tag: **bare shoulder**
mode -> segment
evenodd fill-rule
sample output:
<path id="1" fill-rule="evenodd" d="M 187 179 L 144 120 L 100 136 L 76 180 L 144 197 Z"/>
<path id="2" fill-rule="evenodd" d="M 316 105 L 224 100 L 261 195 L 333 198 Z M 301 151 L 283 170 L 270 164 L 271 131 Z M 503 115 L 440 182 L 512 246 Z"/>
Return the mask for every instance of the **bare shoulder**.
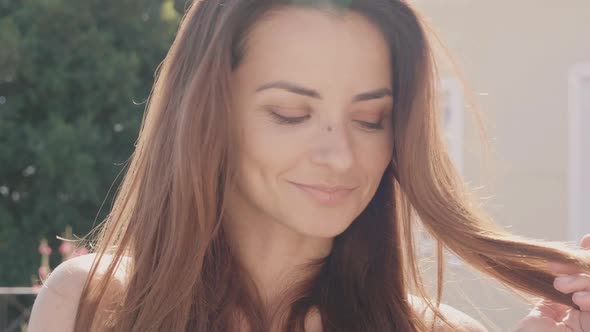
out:
<path id="1" fill-rule="evenodd" d="M 96 256 L 95 254 L 89 254 L 70 259 L 62 263 L 52 271 L 42 287 L 35 300 L 30 317 L 28 331 L 32 332 L 41 331 L 72 331 L 80 297 L 87 278 L 92 267 Z M 113 258 L 109 255 L 105 255 L 98 266 L 97 271 L 99 274 L 104 271 Z M 127 262 L 127 260 L 121 260 L 121 267 L 117 272 L 117 279 L 121 278 L 122 268 Z"/>
<path id="2" fill-rule="evenodd" d="M 439 308 L 442 314 L 450 321 L 457 326 L 463 328 L 463 331 L 472 332 L 489 332 L 480 322 L 463 312 L 447 304 L 441 303 Z M 417 312 L 424 317 L 425 321 L 430 323 L 434 316 L 432 310 L 427 305 L 424 300 L 417 296 L 410 294 L 408 294 L 409 301 Z M 439 319 L 436 324 L 434 331 L 437 332 L 449 332 L 454 331 Z"/>

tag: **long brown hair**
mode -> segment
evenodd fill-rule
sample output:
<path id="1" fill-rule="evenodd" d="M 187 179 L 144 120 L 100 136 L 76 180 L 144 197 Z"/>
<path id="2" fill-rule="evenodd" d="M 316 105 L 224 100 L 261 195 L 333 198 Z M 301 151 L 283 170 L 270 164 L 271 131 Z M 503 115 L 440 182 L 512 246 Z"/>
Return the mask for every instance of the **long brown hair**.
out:
<path id="1" fill-rule="evenodd" d="M 95 245 L 97 264 L 106 253 L 114 257 L 103 277 L 98 279 L 96 265 L 92 269 L 81 297 L 75 325 L 75 331 L 87 331 L 92 326 L 114 331 L 235 331 L 239 320 L 246 322 L 252 331 L 269 331 L 271 318 L 266 315 L 255 286 L 234 259 L 223 230 L 225 193 L 232 188 L 239 142 L 235 140 L 230 100 L 230 78 L 245 53 L 248 32 L 254 22 L 270 10 L 290 6 L 312 6 L 355 11 L 363 15 L 380 29 L 390 46 L 394 96 L 394 154 L 373 199 L 350 227 L 336 238 L 330 256 L 309 265 L 319 267 L 312 278 L 295 285 L 285 299 L 290 309 L 283 325 L 285 330 L 303 331 L 306 314 L 315 307 L 320 312 L 324 331 L 427 331 L 431 329 L 409 303 L 407 293 L 411 291 L 424 298 L 437 317 L 450 324 L 438 311 L 442 289 L 443 248 L 449 250 L 480 271 L 517 290 L 576 307 L 569 296 L 553 289 L 553 277 L 546 265 L 547 260 L 571 263 L 590 270 L 590 264 L 583 252 L 563 243 L 534 241 L 509 234 L 493 223 L 475 203 L 450 160 L 439 123 L 436 65 L 423 20 L 406 2 L 395 0 L 196 0 L 185 14 L 173 45 L 158 69 L 134 153 L 110 214 L 98 229 Z M 412 230 L 418 221 L 437 240 L 438 276 L 436 305 L 431 303 L 422 283 Z M 108 304 L 108 319 L 95 319 L 105 293 L 115 282 L 114 274 L 123 257 L 131 257 L 127 279 L 118 297 Z"/>

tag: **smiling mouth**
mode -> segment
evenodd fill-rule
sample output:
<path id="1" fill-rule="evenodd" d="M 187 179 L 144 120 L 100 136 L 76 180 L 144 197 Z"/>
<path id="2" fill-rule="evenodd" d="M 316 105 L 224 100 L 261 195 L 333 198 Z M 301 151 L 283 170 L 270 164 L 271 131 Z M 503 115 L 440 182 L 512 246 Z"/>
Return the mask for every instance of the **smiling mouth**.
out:
<path id="1" fill-rule="evenodd" d="M 356 190 L 356 187 L 344 186 L 311 185 L 306 185 L 293 182 L 289 182 L 291 183 L 317 201 L 324 204 L 333 204 L 338 203 L 342 201 L 350 195 L 352 191 Z"/>

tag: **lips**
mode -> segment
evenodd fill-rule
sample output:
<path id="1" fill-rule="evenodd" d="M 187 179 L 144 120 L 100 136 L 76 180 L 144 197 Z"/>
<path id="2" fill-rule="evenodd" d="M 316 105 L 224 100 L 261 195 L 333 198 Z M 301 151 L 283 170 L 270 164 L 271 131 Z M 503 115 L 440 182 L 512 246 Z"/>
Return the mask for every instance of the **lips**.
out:
<path id="1" fill-rule="evenodd" d="M 308 185 L 291 182 L 293 184 L 298 188 L 307 194 L 312 198 L 317 201 L 321 203 L 328 204 L 334 204 L 342 201 L 352 193 L 356 187 L 340 185 L 328 185 L 320 184 Z"/>

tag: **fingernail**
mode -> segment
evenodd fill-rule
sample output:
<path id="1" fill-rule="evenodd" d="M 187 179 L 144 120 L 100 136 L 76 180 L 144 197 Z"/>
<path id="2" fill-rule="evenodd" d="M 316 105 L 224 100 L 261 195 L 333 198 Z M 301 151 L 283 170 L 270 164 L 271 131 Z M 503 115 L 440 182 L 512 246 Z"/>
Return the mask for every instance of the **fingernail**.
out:
<path id="1" fill-rule="evenodd" d="M 590 292 L 588 291 L 580 291 L 582 292 L 578 292 L 574 293 L 572 300 L 577 301 L 590 299 Z"/>
<path id="2" fill-rule="evenodd" d="M 558 277 L 555 279 L 559 284 L 568 283 L 574 280 L 576 278 L 573 276 L 560 276 L 562 277 Z"/>

